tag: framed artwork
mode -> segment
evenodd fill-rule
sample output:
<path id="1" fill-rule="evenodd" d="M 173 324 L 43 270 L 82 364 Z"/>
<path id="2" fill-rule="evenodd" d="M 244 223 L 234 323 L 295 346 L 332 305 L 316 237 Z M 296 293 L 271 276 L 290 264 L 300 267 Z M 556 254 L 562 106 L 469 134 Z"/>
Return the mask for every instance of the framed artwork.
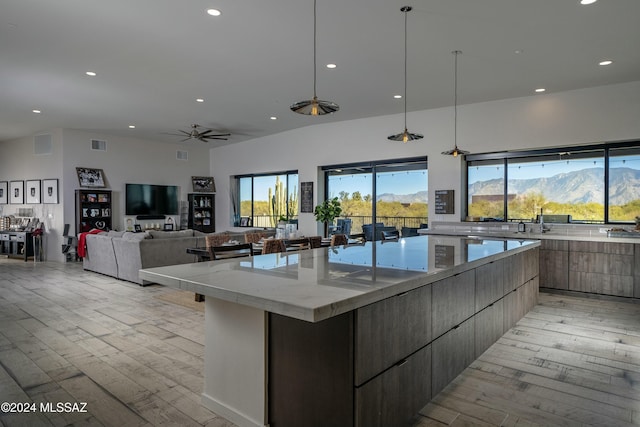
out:
<path id="1" fill-rule="evenodd" d="M 76 168 L 80 187 L 105 188 L 104 174 L 102 169 L 85 168 L 81 167 Z"/>
<path id="2" fill-rule="evenodd" d="M 41 204 L 41 180 L 26 180 L 26 188 L 25 192 L 26 196 L 26 204 Z"/>
<path id="3" fill-rule="evenodd" d="M 142 229 L 140 224 L 134 224 L 134 231 L 137 233 L 142 232 Z"/>
<path id="4" fill-rule="evenodd" d="M 1 182 L 0 183 L 0 204 L 7 204 L 8 202 L 8 183 L 7 181 L 3 181 Z"/>
<path id="5" fill-rule="evenodd" d="M 43 191 L 42 198 L 42 203 L 47 204 L 59 204 L 58 187 L 58 179 L 46 179 L 42 181 L 42 187 Z"/>
<path id="6" fill-rule="evenodd" d="M 164 223 L 164 231 L 173 231 L 173 224 L 166 223 L 165 225 Z"/>
<path id="7" fill-rule="evenodd" d="M 192 176 L 193 192 L 214 192 L 216 191 L 215 187 L 214 178 L 210 177 Z"/>
<path id="8" fill-rule="evenodd" d="M 10 204 L 24 204 L 24 181 L 10 181 Z"/>
<path id="9" fill-rule="evenodd" d="M 240 225 L 241 227 L 245 227 L 249 226 L 249 217 L 241 217 L 240 221 Z"/>
<path id="10" fill-rule="evenodd" d="M 300 197 L 301 201 L 300 205 L 301 207 L 300 209 L 302 213 L 310 213 L 314 212 L 313 205 L 313 181 L 309 182 L 300 182 L 301 190 L 301 195 Z"/>

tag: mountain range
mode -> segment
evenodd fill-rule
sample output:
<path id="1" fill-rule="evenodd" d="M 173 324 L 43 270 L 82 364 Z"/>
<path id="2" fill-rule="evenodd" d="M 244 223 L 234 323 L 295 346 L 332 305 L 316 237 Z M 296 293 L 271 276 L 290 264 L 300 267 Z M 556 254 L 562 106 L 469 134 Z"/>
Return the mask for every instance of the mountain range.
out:
<path id="1" fill-rule="evenodd" d="M 582 170 L 558 174 L 550 177 L 508 180 L 508 193 L 518 195 L 528 192 L 542 193 L 548 201 L 563 203 L 584 203 L 591 202 L 604 203 L 603 168 L 588 168 Z M 640 170 L 628 168 L 610 168 L 609 200 L 612 205 L 623 205 L 631 201 L 640 199 Z M 471 185 L 468 190 L 469 196 L 478 195 L 494 195 L 503 193 L 502 180 L 493 179 L 485 181 L 478 181 Z"/>
<path id="2" fill-rule="evenodd" d="M 604 203 L 603 168 L 588 168 L 583 170 L 557 174 L 550 177 L 523 179 L 512 179 L 508 181 L 508 193 L 518 195 L 528 192 L 536 192 L 544 194 L 547 200 L 563 203 L 585 203 L 589 202 Z M 628 168 L 610 168 L 609 198 L 612 205 L 623 205 L 634 200 L 640 200 L 640 170 Z M 498 195 L 503 194 L 503 181 L 498 179 L 483 181 L 477 181 L 468 188 L 468 195 Z M 384 193 L 377 196 L 377 201 L 408 203 L 428 203 L 428 191 L 422 191 L 412 194 L 404 194 Z"/>

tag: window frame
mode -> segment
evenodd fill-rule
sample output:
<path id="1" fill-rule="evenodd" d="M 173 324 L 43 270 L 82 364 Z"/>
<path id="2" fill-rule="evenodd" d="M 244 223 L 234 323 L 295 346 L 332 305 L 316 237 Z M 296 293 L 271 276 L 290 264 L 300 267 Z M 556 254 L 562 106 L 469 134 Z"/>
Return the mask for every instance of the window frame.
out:
<path id="1" fill-rule="evenodd" d="M 270 172 L 250 174 L 245 174 L 235 175 L 233 178 L 235 182 L 235 188 L 233 191 L 235 194 L 235 206 L 232 206 L 233 212 L 238 212 L 237 216 L 238 224 L 233 226 L 253 228 L 256 227 L 253 223 L 253 219 L 255 216 L 255 202 L 254 179 L 256 178 L 285 176 L 287 192 L 286 193 L 286 204 L 289 205 L 290 184 L 290 176 L 295 175 L 298 177 L 295 191 L 298 192 L 299 180 L 299 174 L 298 170 L 285 170 L 287 171 Z M 240 181 L 247 178 L 251 178 L 251 207 L 250 220 L 247 225 L 241 225 L 241 220 L 240 211 L 242 201 L 241 198 L 241 188 Z M 298 215 L 297 214 L 293 217 L 289 217 L 289 213 L 287 210 L 287 220 L 297 219 Z"/>

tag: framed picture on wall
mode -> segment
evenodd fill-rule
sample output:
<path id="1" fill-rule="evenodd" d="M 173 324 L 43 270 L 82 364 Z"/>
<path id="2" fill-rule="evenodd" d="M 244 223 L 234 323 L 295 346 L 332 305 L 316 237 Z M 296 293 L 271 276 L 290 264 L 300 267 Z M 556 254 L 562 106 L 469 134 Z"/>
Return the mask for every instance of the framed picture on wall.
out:
<path id="1" fill-rule="evenodd" d="M 8 183 L 7 181 L 3 181 L 1 182 L 0 183 L 0 204 L 7 204 L 8 202 Z"/>
<path id="2" fill-rule="evenodd" d="M 214 181 L 214 177 L 192 176 L 192 183 L 194 192 L 215 192 L 216 190 Z"/>
<path id="3" fill-rule="evenodd" d="M 78 167 L 76 168 L 80 187 L 104 188 L 105 186 L 104 174 L 102 169 L 96 169 L 90 168 Z"/>
<path id="4" fill-rule="evenodd" d="M 26 188 L 25 192 L 26 196 L 26 204 L 41 204 L 41 180 L 26 180 Z"/>
<path id="5" fill-rule="evenodd" d="M 24 181 L 10 181 L 10 204 L 24 204 Z"/>
<path id="6" fill-rule="evenodd" d="M 59 203 L 58 196 L 58 179 L 46 179 L 42 181 L 42 188 L 43 192 L 42 197 L 42 202 L 45 204 L 55 204 Z"/>

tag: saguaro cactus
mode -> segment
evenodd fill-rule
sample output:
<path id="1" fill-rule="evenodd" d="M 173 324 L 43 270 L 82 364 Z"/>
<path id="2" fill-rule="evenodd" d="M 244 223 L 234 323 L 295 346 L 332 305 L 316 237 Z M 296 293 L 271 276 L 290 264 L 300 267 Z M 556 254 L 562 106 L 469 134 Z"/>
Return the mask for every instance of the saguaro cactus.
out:
<path id="1" fill-rule="evenodd" d="M 275 189 L 273 191 L 270 187 L 268 191 L 268 195 L 270 202 L 269 208 L 270 210 L 270 219 L 272 227 L 276 227 L 279 220 L 280 216 L 286 216 L 287 212 L 286 195 L 286 191 L 284 188 L 284 184 L 280 181 L 279 177 L 276 177 Z"/>

